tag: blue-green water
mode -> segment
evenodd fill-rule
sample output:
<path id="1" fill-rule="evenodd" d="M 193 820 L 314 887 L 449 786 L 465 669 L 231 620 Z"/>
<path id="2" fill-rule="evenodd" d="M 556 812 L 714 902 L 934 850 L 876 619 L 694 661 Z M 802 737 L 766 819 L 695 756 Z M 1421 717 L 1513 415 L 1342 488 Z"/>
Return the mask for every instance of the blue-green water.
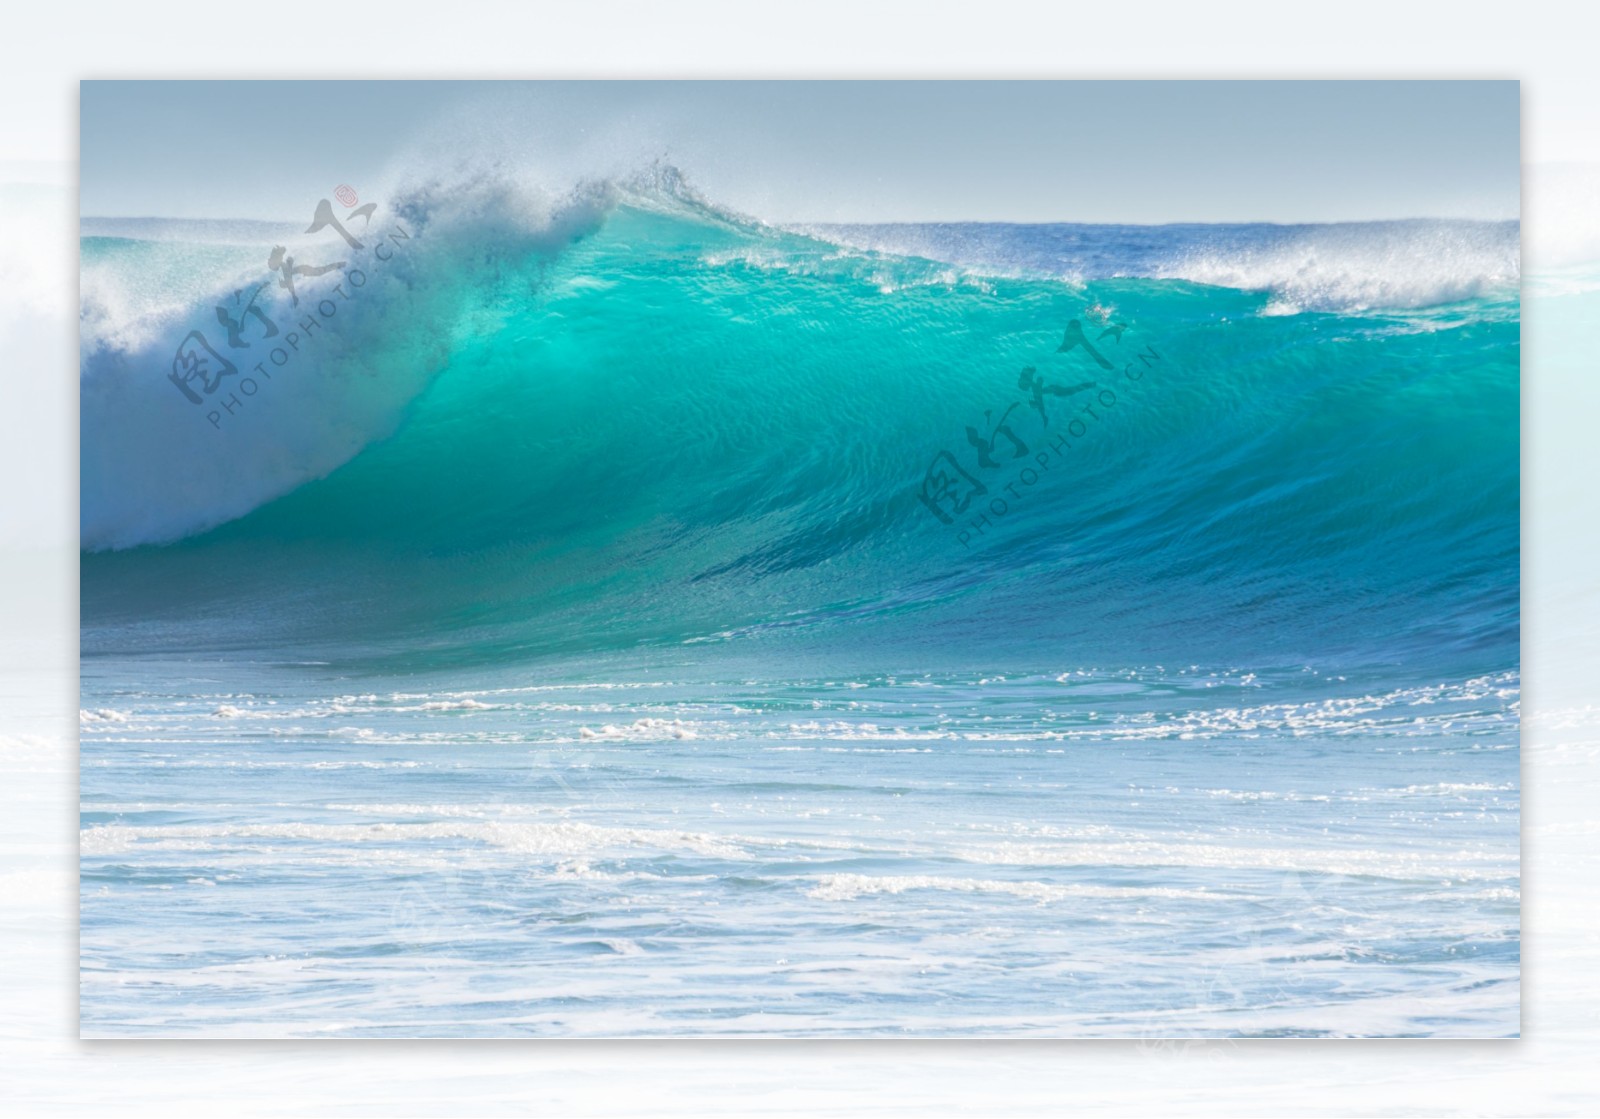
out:
<path id="1" fill-rule="evenodd" d="M 1515 225 L 1427 222 L 1315 227 L 897 226 L 777 231 L 666 191 L 585 196 L 535 212 L 496 193 L 403 199 L 381 212 L 347 271 L 258 296 L 279 333 L 227 351 L 238 370 L 193 404 L 167 377 L 174 347 L 261 263 L 277 229 L 142 223 L 86 225 L 83 393 L 83 1030 L 89 1034 L 1516 1034 L 1518 1026 L 1518 306 Z"/>

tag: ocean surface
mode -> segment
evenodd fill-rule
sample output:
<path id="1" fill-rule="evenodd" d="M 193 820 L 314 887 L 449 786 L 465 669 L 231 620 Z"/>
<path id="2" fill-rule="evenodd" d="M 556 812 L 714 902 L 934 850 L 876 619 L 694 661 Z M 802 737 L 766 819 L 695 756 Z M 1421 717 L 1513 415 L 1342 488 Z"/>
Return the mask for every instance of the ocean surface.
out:
<path id="1" fill-rule="evenodd" d="M 548 197 L 493 179 L 401 191 L 340 231 L 270 223 L 84 219 L 82 240 L 81 1027 L 84 1036 L 1515 1036 L 1519 1030 L 1519 226 L 1429 221 L 1313 226 L 880 225 L 778 228 L 717 208 L 660 168 L 649 178 Z M 272 246 L 328 272 L 278 284 Z"/>

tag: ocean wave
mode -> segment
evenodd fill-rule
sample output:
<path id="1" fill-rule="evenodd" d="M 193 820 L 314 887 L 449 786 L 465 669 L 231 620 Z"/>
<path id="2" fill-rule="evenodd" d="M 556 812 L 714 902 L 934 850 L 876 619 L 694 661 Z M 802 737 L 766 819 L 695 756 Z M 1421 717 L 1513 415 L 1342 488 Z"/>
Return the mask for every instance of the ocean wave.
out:
<path id="1" fill-rule="evenodd" d="M 531 821 L 466 812 L 428 820 L 350 823 L 94 824 L 80 830 L 80 852 L 85 858 L 106 859 L 139 852 L 273 851 L 278 858 L 302 846 L 308 859 L 384 859 L 391 852 L 441 855 L 486 849 L 511 858 L 563 859 L 609 857 L 624 859 L 674 857 L 761 864 L 780 853 L 786 858 L 904 856 L 906 844 L 883 840 L 811 837 L 800 841 L 773 836 L 595 824 L 566 819 Z M 1114 838 L 1090 842 L 1054 839 L 1041 834 L 1030 837 L 987 837 L 980 843 L 940 842 L 945 858 L 974 867 L 1015 867 L 1105 871 L 1190 870 L 1315 874 L 1434 884 L 1515 882 L 1520 872 L 1516 854 L 1496 849 L 1418 850 L 1351 847 L 1304 847 L 1164 839 Z M 827 901 L 921 889 L 1010 894 L 1039 902 L 1096 897 L 1110 899 L 1156 897 L 1219 900 L 1222 892 L 1163 886 L 1108 886 L 1097 883 L 1046 883 L 957 876 L 880 876 L 820 871 L 805 887 L 810 896 Z"/>
<path id="2" fill-rule="evenodd" d="M 1174 279 L 1269 295 L 1262 315 L 1409 310 L 1482 299 L 1516 301 L 1522 272 L 1520 222 L 1419 220 L 1290 225 L 1091 226 L 1068 224 L 996 227 L 975 223 L 916 225 L 816 225 L 799 227 L 866 255 L 896 254 L 956 265 L 940 273 L 949 284 L 981 277 L 1049 276 L 1074 285 L 1114 278 Z M 756 267 L 788 266 L 757 256 Z"/>
<path id="3" fill-rule="evenodd" d="M 652 717 L 644 717 L 626 725 L 606 724 L 597 729 L 585 726 L 579 728 L 578 735 L 581 740 L 596 740 L 658 741 L 668 739 L 692 739 L 698 736 L 694 725 L 681 719 L 667 719 Z"/>
<path id="4" fill-rule="evenodd" d="M 1520 865 L 1515 855 L 1492 849 L 1439 852 L 1365 848 L 1253 846 L 1209 842 L 1135 841 L 1092 843 L 1057 843 L 998 840 L 975 846 L 954 848 L 955 855 L 972 864 L 1041 867 L 1197 868 L 1309 873 L 1428 882 L 1517 880 Z"/>
<path id="5" fill-rule="evenodd" d="M 405 189 L 375 213 L 372 237 L 405 236 L 281 371 L 245 365 L 215 394 L 173 379 L 175 353 L 219 308 L 254 331 L 265 328 L 228 301 L 240 278 L 239 245 L 97 233 L 86 242 L 81 381 L 85 648 L 288 647 L 330 661 L 353 642 L 392 650 L 392 635 L 428 636 L 426 659 L 519 656 L 555 651 L 795 641 L 821 629 L 884 620 L 915 644 L 936 615 L 959 642 L 1007 617 L 1017 637 L 1131 663 L 1203 634 L 1254 655 L 1388 651 L 1454 650 L 1492 668 L 1509 660 L 1475 651 L 1515 644 L 1519 347 L 1515 305 L 1488 298 L 1514 262 L 1517 227 L 1414 223 L 1378 228 L 1236 227 L 1227 235 L 1250 251 L 1195 253 L 1201 232 L 1075 228 L 1073 245 L 1098 254 L 1083 283 L 984 266 L 852 248 L 715 209 L 664 167 L 644 179 L 543 196 L 497 178 Z M 958 524 L 918 493 L 934 461 L 966 455 L 1003 416 L 1017 439 L 962 467 L 989 495 Z M 1018 370 L 1094 377 L 1093 422 L 1026 398 Z M 1281 305 L 1417 304 L 1433 294 L 1485 296 L 1473 309 L 1275 316 Z M 1035 611 L 1034 587 L 1097 600 L 1093 610 Z M 270 283 L 256 294 L 287 332 L 303 312 Z M 302 279 L 302 307 L 342 299 L 332 274 Z M 1063 346 L 1073 321 L 1111 356 Z M 1127 374 L 1136 354 L 1160 374 Z"/>
<path id="6" fill-rule="evenodd" d="M 822 876 L 806 893 L 811 898 L 827 901 L 850 901 L 877 894 L 895 895 L 911 891 L 934 891 L 1006 895 L 1041 904 L 1078 899 L 1114 900 L 1152 900 L 1232 901 L 1244 895 L 1209 890 L 1151 886 L 1145 887 L 1122 887 L 919 875 L 877 876 L 857 874 L 831 874 Z"/>
<path id="7" fill-rule="evenodd" d="M 321 847 L 389 845 L 407 846 L 426 841 L 454 840 L 483 845 L 519 855 L 559 856 L 621 850 L 642 850 L 720 858 L 743 858 L 748 852 L 738 842 L 708 833 L 642 828 L 610 827 L 574 822 L 531 823 L 453 820 L 416 823 L 325 824 L 317 823 L 288 823 L 221 825 L 100 825 L 82 829 L 79 851 L 85 856 L 104 857 L 138 848 L 168 851 L 209 850 L 221 846 L 247 846 L 265 843 L 305 843 Z"/>
<path id="8" fill-rule="evenodd" d="M 1516 223 L 1408 222 L 1292 227 L 1255 245 L 1224 248 L 1192 248 L 1158 270 L 1156 275 L 1270 294 L 1272 298 L 1262 313 L 1282 315 L 1313 311 L 1355 312 L 1382 309 L 1414 309 L 1488 298 L 1515 301 L 1521 278 L 1519 227 Z"/>
<path id="9" fill-rule="evenodd" d="M 273 281 L 268 240 L 236 245 L 249 231 L 230 226 L 220 242 L 192 240 L 218 235 L 207 222 L 183 235 L 169 222 L 151 230 L 124 223 L 114 228 L 143 237 L 88 238 L 81 273 L 82 544 L 90 550 L 169 542 L 213 527 L 332 471 L 396 428 L 405 408 L 446 364 L 460 338 L 494 328 L 497 302 L 532 283 L 540 266 L 598 221 L 613 199 L 604 189 L 584 189 L 567 198 L 546 198 L 492 178 L 417 186 L 390 200 L 365 228 L 352 222 L 361 250 L 324 235 L 314 248 L 289 237 L 290 247 L 310 260 L 342 255 L 349 267 L 298 279 L 292 291 Z M 174 385 L 185 355 L 197 355 L 214 370 L 233 366 L 212 385 L 192 384 L 192 405 Z M 234 320 L 242 346 L 235 349 L 218 319 L 224 313 Z"/>

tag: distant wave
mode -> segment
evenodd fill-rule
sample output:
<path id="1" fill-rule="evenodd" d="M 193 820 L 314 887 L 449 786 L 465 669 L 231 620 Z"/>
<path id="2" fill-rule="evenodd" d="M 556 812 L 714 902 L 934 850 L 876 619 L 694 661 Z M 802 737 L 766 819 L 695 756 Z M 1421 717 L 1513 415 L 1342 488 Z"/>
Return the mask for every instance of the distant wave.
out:
<path id="1" fill-rule="evenodd" d="M 1265 314 L 1413 309 L 1486 298 L 1514 299 L 1521 276 L 1520 222 L 1422 220 L 1296 225 L 1267 224 L 1134 226 L 1057 224 L 1038 226 L 973 223 L 807 226 L 806 230 L 856 248 L 922 256 L 989 273 L 1057 276 L 1078 282 L 1121 277 L 1180 279 L 1272 295 Z"/>

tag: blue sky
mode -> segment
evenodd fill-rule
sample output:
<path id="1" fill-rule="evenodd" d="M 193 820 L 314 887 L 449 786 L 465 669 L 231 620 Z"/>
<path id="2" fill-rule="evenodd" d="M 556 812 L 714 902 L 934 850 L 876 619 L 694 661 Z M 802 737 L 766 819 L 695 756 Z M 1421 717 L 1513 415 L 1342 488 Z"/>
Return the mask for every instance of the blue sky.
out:
<path id="1" fill-rule="evenodd" d="M 1519 84 L 1511 81 L 1473 82 L 1045 82 L 116 82 L 81 84 L 81 212 L 86 215 L 299 219 L 314 200 L 347 182 L 370 197 L 402 173 L 486 161 L 509 163 L 556 188 L 583 177 L 625 174 L 664 156 L 716 201 L 773 221 L 1326 221 L 1418 217 L 1512 218 L 1519 211 Z"/>

